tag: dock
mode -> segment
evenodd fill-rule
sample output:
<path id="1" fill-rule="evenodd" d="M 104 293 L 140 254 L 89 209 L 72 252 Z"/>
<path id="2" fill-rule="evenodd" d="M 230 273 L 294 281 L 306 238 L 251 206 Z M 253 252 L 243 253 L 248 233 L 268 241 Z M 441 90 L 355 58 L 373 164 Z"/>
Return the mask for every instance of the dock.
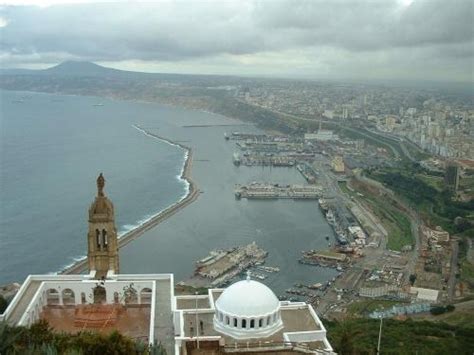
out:
<path id="1" fill-rule="evenodd" d="M 209 255 L 202 259 L 197 261 L 194 276 L 182 283 L 183 284 L 195 287 L 217 287 L 223 285 L 244 271 L 256 265 L 260 265 L 264 263 L 267 256 L 268 252 L 259 247 L 255 242 L 246 245 L 227 249 L 215 250 L 211 251 Z M 278 268 L 267 267 L 273 272 L 277 272 Z"/>
<path id="2" fill-rule="evenodd" d="M 308 185 L 285 185 L 273 184 L 253 183 L 249 185 L 236 185 L 235 192 L 236 198 L 259 199 L 318 199 L 322 193 L 322 189 L 320 186 Z"/>

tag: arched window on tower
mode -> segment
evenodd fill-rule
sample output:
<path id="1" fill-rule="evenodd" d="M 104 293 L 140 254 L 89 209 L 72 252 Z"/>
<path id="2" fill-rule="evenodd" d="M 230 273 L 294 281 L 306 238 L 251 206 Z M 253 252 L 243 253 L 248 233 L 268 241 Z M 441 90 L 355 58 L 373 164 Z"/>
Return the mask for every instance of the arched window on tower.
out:
<path id="1" fill-rule="evenodd" d="M 238 325 L 238 319 L 236 318 L 234 318 L 234 322 L 233 323 L 234 327 L 237 327 Z"/>
<path id="2" fill-rule="evenodd" d="M 247 326 L 247 320 L 246 319 L 242 319 L 242 328 L 246 328 Z"/>
<path id="3" fill-rule="evenodd" d="M 96 245 L 97 249 L 100 249 L 101 245 L 100 236 L 100 232 L 97 228 L 96 230 Z"/>
<path id="4" fill-rule="evenodd" d="M 255 319 L 251 319 L 250 322 L 250 328 L 255 328 Z"/>
<path id="5" fill-rule="evenodd" d="M 103 248 L 107 250 L 108 248 L 108 237 L 107 232 L 104 228 L 102 231 L 102 244 Z"/>

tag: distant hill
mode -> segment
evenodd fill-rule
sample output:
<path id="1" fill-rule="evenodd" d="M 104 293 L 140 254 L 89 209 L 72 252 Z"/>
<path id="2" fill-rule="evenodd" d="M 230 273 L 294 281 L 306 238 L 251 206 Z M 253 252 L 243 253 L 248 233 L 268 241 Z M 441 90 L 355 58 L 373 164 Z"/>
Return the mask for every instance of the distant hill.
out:
<path id="1" fill-rule="evenodd" d="M 210 81 L 220 80 L 224 82 L 230 77 L 226 76 L 212 75 L 179 74 L 169 73 L 152 73 L 122 70 L 105 67 L 88 61 L 66 61 L 49 68 L 36 70 L 28 69 L 0 69 L 0 75 L 5 76 L 13 76 L 18 78 L 25 77 L 53 77 L 66 79 L 72 77 L 94 77 L 99 78 L 103 77 L 112 78 L 124 79 L 128 80 L 133 79 L 141 80 L 148 79 L 160 79 L 173 80 L 181 82 L 195 81 L 200 79 L 206 81 Z"/>
<path id="2" fill-rule="evenodd" d="M 52 67 L 45 69 L 32 70 L 30 69 L 4 69 L 0 70 L 0 74 L 7 75 L 36 75 L 59 76 L 73 76 L 84 77 L 86 76 L 90 77 L 105 76 L 109 77 L 114 76 L 129 76 L 146 75 L 146 73 L 134 72 L 119 70 L 101 66 L 92 62 L 82 61 L 66 61 Z"/>
<path id="3" fill-rule="evenodd" d="M 55 75 L 62 75 L 85 76 L 90 76 L 111 75 L 118 74 L 123 71 L 110 68 L 104 67 L 94 63 L 85 61 L 66 61 L 55 66 L 42 70 L 41 70 L 44 74 Z"/>

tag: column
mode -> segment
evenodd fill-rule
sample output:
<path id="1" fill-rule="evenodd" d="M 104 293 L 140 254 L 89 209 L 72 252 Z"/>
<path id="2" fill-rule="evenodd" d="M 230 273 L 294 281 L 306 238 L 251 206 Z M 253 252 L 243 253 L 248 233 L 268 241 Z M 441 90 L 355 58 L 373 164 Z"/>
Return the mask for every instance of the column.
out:
<path id="1" fill-rule="evenodd" d="M 82 302 L 81 298 L 81 294 L 80 290 L 74 290 L 74 295 L 75 305 L 81 304 Z"/>

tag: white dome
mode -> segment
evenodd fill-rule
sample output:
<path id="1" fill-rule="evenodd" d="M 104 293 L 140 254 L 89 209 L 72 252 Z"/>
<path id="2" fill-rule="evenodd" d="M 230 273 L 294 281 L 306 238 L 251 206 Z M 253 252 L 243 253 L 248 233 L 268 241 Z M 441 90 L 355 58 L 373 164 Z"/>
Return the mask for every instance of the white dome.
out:
<path id="1" fill-rule="evenodd" d="M 233 284 L 225 290 L 216 302 L 216 308 L 220 311 L 229 314 L 244 317 L 258 316 L 273 313 L 279 309 L 279 301 L 271 289 L 259 282 L 252 280 L 243 280 Z"/>
<path id="2" fill-rule="evenodd" d="M 215 303 L 215 313 L 213 321 L 215 330 L 236 339 L 264 338 L 269 336 L 282 329 L 283 325 L 280 312 L 280 302 L 273 292 L 263 284 L 253 280 L 248 276 L 246 280 L 237 282 L 226 289 L 220 296 Z"/>

